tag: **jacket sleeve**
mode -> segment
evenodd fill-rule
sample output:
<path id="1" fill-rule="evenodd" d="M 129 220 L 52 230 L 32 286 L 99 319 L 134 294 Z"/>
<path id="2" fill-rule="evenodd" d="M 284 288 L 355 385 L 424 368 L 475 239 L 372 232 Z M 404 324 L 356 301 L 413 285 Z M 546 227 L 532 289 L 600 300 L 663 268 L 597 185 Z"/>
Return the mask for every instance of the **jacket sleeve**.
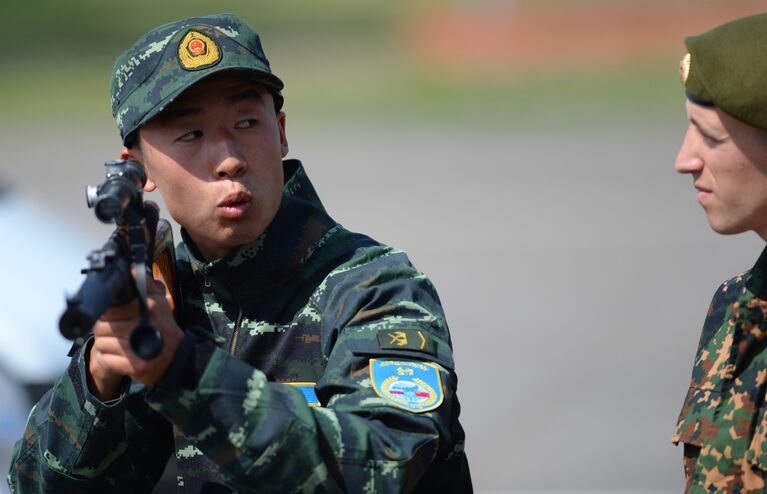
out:
<path id="1" fill-rule="evenodd" d="M 15 446 L 7 480 L 12 493 L 57 493 L 150 492 L 162 474 L 172 447 L 172 429 L 167 421 L 148 407 L 141 397 L 142 385 L 126 385 L 121 397 L 107 405 L 89 393 L 85 371 L 85 356 L 91 344 L 87 344 L 74 355 L 66 372 L 33 408 L 28 419 L 23 438 Z"/>
<path id="2" fill-rule="evenodd" d="M 459 406 L 455 396 L 456 384 L 450 339 L 437 295 L 429 280 L 407 263 L 404 254 L 384 250 L 346 265 L 330 274 L 314 298 L 323 329 L 323 346 L 327 364 L 325 373 L 315 388 L 322 407 L 309 407 L 300 391 L 288 385 L 270 382 L 262 372 L 235 358 L 206 340 L 192 341 L 191 333 L 185 342 L 187 356 L 169 376 L 148 393 L 149 404 L 177 426 L 186 437 L 194 439 L 199 450 L 218 464 L 228 483 L 239 492 L 410 492 L 436 460 L 447 466 L 453 458 L 456 466 L 464 466 L 463 432 L 458 423 Z M 441 404 L 420 413 L 399 406 L 377 393 L 371 377 L 371 359 L 425 362 L 439 375 Z M 422 335 L 423 341 L 410 347 L 394 348 L 378 334 L 395 329 Z"/>

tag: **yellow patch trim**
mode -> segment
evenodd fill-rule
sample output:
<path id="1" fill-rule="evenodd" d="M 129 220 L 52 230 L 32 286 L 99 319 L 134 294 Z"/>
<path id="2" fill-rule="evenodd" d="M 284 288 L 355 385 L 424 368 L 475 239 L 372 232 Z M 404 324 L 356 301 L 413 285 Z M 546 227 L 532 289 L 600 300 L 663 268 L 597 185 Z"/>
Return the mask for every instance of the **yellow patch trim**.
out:
<path id="1" fill-rule="evenodd" d="M 180 43 L 178 49 L 178 56 L 181 66 L 188 70 L 194 70 L 203 67 L 212 65 L 218 62 L 221 58 L 221 52 L 216 42 L 212 39 L 204 34 L 197 31 L 189 31 L 184 37 Z"/>
<path id="2" fill-rule="evenodd" d="M 308 386 L 313 388 L 316 386 L 316 382 L 287 382 L 283 383 L 291 386 L 298 387 Z M 321 403 L 319 401 L 311 403 L 307 402 L 308 406 L 311 407 L 321 407 Z"/>

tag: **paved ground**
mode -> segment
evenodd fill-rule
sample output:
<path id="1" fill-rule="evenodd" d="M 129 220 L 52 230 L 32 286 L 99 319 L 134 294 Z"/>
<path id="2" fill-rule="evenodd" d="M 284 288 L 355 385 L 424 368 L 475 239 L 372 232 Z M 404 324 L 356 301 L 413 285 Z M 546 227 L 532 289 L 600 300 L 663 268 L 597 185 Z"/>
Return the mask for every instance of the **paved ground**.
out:
<path id="1" fill-rule="evenodd" d="M 535 488 L 615 492 L 619 486 L 641 492 L 681 492 L 681 452 L 668 443 L 686 387 L 699 331 L 711 295 L 720 281 L 751 266 L 762 246 L 754 235 L 723 239 L 709 231 L 689 180 L 675 175 L 671 166 L 685 125 L 680 114 L 679 121 L 629 124 L 609 121 L 599 128 L 576 128 L 556 130 L 488 129 L 477 126 L 412 126 L 405 122 L 395 131 L 357 125 L 349 128 L 298 128 L 289 133 L 293 157 L 302 158 L 329 211 L 345 225 L 407 250 L 416 264 L 434 279 L 444 301 L 454 340 L 468 450 L 478 492 L 526 492 Z M 83 184 L 102 180 L 101 162 L 113 155 L 116 144 L 109 122 L 62 128 L 4 129 L 0 136 L 0 177 L 12 182 L 20 194 L 39 201 L 63 222 L 84 230 L 95 247 L 110 230 L 97 224 L 83 203 Z M 7 233 L 2 238 L 19 244 L 18 262 L 23 261 L 23 233 Z"/>

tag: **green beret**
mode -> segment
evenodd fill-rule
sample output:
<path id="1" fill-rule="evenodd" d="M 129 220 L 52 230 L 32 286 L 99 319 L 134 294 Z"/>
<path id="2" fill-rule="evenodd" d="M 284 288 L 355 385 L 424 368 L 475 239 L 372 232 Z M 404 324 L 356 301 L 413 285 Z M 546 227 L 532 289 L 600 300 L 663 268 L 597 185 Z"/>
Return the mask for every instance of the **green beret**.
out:
<path id="1" fill-rule="evenodd" d="M 219 14 L 210 16 L 191 18 L 163 25 L 144 35 L 128 50 L 119 56 L 114 65 L 110 88 L 112 109 L 123 143 L 137 129 L 158 114 L 186 89 L 211 74 L 226 71 L 237 71 L 259 82 L 272 92 L 275 99 L 275 106 L 279 109 L 282 103 L 282 81 L 272 73 L 257 33 L 242 19 L 232 14 Z"/>
<path id="2" fill-rule="evenodd" d="M 760 14 L 735 20 L 722 25 L 700 35 L 686 38 L 685 42 L 688 52 L 680 64 L 681 78 L 689 98 L 696 103 L 714 105 L 735 118 L 758 128 L 767 129 L 767 14 Z"/>

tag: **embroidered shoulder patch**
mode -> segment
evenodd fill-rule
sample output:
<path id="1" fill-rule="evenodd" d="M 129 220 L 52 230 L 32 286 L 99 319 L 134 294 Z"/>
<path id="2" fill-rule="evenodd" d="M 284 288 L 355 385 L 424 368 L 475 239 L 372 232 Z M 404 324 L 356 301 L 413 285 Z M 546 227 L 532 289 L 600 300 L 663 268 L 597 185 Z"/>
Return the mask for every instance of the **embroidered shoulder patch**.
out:
<path id="1" fill-rule="evenodd" d="M 377 338 L 381 349 L 393 349 L 414 350 L 436 355 L 436 344 L 431 334 L 424 330 L 412 329 L 401 329 L 397 330 L 382 330 L 377 333 Z"/>
<path id="2" fill-rule="evenodd" d="M 314 387 L 315 387 L 316 383 L 310 382 L 294 382 L 290 383 L 284 383 L 297 388 L 302 392 L 307 403 L 311 407 L 320 407 L 321 404 L 316 395 Z"/>
<path id="3" fill-rule="evenodd" d="M 381 398 L 398 407 L 413 412 L 420 413 L 430 411 L 439 407 L 443 401 L 443 391 L 438 368 L 433 364 L 411 360 L 370 359 L 370 369 L 371 381 L 375 391 Z"/>
<path id="4" fill-rule="evenodd" d="M 202 33 L 192 30 L 185 35 L 178 47 L 178 55 L 179 61 L 182 67 L 187 70 L 197 70 L 209 67 L 218 63 L 221 58 L 221 51 L 216 41 Z"/>

